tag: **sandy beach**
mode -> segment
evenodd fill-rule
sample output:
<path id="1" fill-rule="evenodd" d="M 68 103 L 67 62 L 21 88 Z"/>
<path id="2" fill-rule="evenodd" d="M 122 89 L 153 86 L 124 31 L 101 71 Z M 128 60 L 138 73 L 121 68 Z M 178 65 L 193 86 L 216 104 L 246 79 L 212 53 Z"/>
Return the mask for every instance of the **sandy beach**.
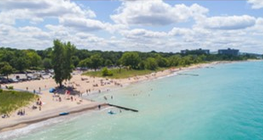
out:
<path id="1" fill-rule="evenodd" d="M 151 80 L 162 77 L 168 76 L 179 72 L 198 68 L 209 67 L 216 64 L 223 63 L 230 63 L 228 62 L 212 62 L 208 63 L 193 65 L 188 67 L 180 68 L 173 68 L 146 75 L 133 77 L 124 79 L 111 79 L 95 77 L 84 76 L 79 73 L 74 73 L 71 80 L 64 83 L 66 87 L 67 86 L 73 87 L 78 94 L 74 95 L 70 95 L 60 94 L 61 101 L 56 97 L 52 96 L 55 94 L 49 92 L 49 88 L 54 88 L 58 86 L 52 78 L 16 83 L 8 84 L 8 86 L 13 86 L 15 89 L 32 91 L 40 92 L 39 96 L 42 103 L 41 110 L 39 108 L 35 109 L 31 107 L 37 103 L 33 102 L 29 105 L 20 109 L 25 110 L 25 115 L 21 116 L 17 115 L 18 110 L 13 112 L 9 118 L 0 118 L 0 131 L 6 131 L 26 126 L 26 125 L 56 117 L 59 117 L 59 113 L 63 112 L 67 112 L 74 113 L 94 109 L 98 109 L 98 105 L 107 106 L 107 104 L 105 103 L 94 102 L 94 101 L 82 99 L 82 96 L 86 96 L 89 94 L 100 93 L 109 91 L 114 88 L 120 88 L 124 86 L 142 81 Z"/>

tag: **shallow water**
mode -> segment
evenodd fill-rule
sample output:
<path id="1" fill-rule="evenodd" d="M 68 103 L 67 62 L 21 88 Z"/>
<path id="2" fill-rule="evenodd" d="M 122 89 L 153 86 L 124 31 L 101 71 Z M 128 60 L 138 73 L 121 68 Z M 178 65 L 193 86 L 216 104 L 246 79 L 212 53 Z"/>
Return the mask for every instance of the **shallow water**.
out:
<path id="1" fill-rule="evenodd" d="M 263 61 L 259 62 L 246 62 L 217 65 L 212 68 L 205 68 L 182 72 L 185 74 L 197 74 L 200 76 L 183 75 L 179 75 L 151 81 L 134 84 L 118 90 L 115 90 L 93 98 L 99 101 L 104 101 L 103 96 L 107 96 L 110 103 L 128 107 L 138 109 L 139 113 L 122 110 L 121 114 L 119 109 L 113 108 L 109 108 L 98 111 L 87 112 L 61 118 L 52 119 L 47 121 L 31 125 L 27 127 L 9 132 L 0 133 L 0 139 L 31 140 L 35 139 L 48 140 L 81 140 L 85 139 L 94 140 L 158 140 L 162 139 L 167 140 L 228 140 L 236 139 L 241 140 L 250 140 L 263 139 Z M 109 115 L 107 110 L 112 110 L 117 114 L 113 115 Z M 113 95 L 113 99 L 109 98 Z"/>

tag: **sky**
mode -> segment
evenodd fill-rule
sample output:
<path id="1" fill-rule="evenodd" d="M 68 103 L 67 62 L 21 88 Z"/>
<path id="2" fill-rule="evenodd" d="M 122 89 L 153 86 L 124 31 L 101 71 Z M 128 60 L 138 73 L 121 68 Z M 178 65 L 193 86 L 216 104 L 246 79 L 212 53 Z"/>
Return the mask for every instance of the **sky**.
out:
<path id="1" fill-rule="evenodd" d="M 53 46 L 53 39 L 59 39 L 64 42 L 69 41 L 80 49 L 111 51 L 139 51 L 148 52 L 153 50 L 159 52 L 177 52 L 184 49 L 209 49 L 213 52 L 219 49 L 233 48 L 238 49 L 242 52 L 257 53 L 263 53 L 263 0 L 18 0 L 0 0 L 0 46 L 21 49 L 28 49 L 43 50 Z"/>

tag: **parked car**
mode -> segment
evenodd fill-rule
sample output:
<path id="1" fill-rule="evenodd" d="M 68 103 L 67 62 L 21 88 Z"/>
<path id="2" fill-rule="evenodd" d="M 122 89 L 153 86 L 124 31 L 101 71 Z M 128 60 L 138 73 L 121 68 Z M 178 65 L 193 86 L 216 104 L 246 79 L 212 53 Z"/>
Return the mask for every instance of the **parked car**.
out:
<path id="1" fill-rule="evenodd" d="M 4 84 L 9 83 L 8 79 L 5 78 L 1 78 L 0 81 L 1 84 Z"/>

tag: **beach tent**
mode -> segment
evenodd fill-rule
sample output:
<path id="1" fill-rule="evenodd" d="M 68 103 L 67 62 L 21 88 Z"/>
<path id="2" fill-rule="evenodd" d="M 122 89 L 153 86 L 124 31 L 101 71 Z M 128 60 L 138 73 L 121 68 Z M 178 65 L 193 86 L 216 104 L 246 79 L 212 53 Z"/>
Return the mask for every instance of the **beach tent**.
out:
<path id="1" fill-rule="evenodd" d="M 55 91 L 55 89 L 54 88 L 50 88 L 49 92 L 52 93 L 56 92 Z"/>

